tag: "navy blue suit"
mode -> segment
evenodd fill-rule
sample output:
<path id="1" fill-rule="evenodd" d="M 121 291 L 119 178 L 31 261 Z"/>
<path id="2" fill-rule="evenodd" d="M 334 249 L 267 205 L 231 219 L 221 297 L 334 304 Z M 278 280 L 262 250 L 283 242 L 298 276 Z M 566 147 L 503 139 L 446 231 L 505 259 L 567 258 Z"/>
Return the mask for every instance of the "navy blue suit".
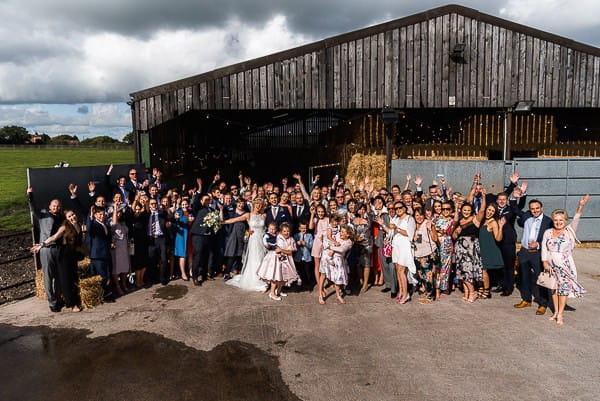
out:
<path id="1" fill-rule="evenodd" d="M 101 223 L 91 217 L 90 219 L 87 219 L 86 228 L 86 237 L 89 249 L 89 256 L 91 260 L 92 269 L 93 273 L 100 275 L 105 280 L 109 277 L 110 263 L 111 260 L 110 247 L 112 239 L 111 235 L 110 228 L 106 223 L 103 228 Z"/>
<path id="2" fill-rule="evenodd" d="M 279 228 L 279 226 L 281 223 L 285 222 L 292 225 L 292 218 L 287 207 L 276 205 L 276 213 L 273 213 L 273 206 L 268 206 L 265 212 L 266 213 L 265 226 L 267 227 L 271 222 L 275 222 Z"/>
<path id="3" fill-rule="evenodd" d="M 521 277 L 521 296 L 524 301 L 532 302 L 532 296 L 535 295 L 535 301 L 540 306 L 547 307 L 549 302 L 549 294 L 546 288 L 536 284 L 537 279 L 542 270 L 541 253 L 542 239 L 545 231 L 553 226 L 551 218 L 543 214 L 542 219 L 536 240 L 538 244 L 539 249 L 531 250 L 522 247 L 518 254 L 519 264 L 519 270 Z M 533 217 L 530 211 L 524 212 L 514 208 L 518 217 L 517 224 L 523 228 L 528 218 Z M 535 288 L 537 291 L 537 295 L 532 292 Z"/>

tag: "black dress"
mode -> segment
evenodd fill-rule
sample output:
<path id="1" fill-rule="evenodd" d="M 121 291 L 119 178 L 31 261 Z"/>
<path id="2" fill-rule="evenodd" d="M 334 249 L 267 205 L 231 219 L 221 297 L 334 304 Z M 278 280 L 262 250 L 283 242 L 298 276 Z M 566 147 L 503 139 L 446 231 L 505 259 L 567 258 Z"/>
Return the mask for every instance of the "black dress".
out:
<path id="1" fill-rule="evenodd" d="M 63 245 L 60 249 L 60 255 L 59 260 L 60 262 L 58 278 L 65 304 L 66 307 L 71 308 L 79 304 L 78 294 L 76 288 L 76 284 L 78 280 L 77 268 L 77 264 L 79 260 L 83 259 L 82 247 L 83 241 L 83 234 L 81 229 L 74 238 L 70 238 L 68 239 L 63 236 Z"/>
<path id="2" fill-rule="evenodd" d="M 134 242 L 134 254 L 131 258 L 131 266 L 132 270 L 139 270 L 148 267 L 149 262 L 148 247 L 148 230 L 149 212 L 143 212 L 136 216 L 131 216 L 131 223 L 130 232 Z"/>

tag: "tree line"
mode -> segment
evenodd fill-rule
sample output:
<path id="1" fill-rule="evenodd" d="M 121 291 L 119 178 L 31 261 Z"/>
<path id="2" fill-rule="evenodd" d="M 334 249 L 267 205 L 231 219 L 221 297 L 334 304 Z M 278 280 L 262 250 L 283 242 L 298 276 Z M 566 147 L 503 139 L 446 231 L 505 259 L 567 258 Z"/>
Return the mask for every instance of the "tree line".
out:
<path id="1" fill-rule="evenodd" d="M 122 144 L 133 144 L 133 136 L 131 132 L 127 134 L 120 140 L 107 136 L 99 136 L 85 139 L 80 141 L 76 135 L 67 135 L 65 134 L 52 137 L 44 133 L 29 133 L 26 128 L 12 125 L 0 128 L 0 144 L 46 144 L 69 145 L 99 145 Z"/>

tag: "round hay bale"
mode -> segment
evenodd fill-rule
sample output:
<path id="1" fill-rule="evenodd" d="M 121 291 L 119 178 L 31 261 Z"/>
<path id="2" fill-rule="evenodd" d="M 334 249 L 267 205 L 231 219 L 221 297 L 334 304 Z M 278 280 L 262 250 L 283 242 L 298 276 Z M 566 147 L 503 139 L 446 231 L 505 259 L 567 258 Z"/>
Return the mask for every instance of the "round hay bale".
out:
<path id="1" fill-rule="evenodd" d="M 44 279 L 44 274 L 42 269 L 37 269 L 36 271 L 35 286 L 35 293 L 36 297 L 40 299 L 45 300 L 47 299 L 45 290 Z"/>
<path id="2" fill-rule="evenodd" d="M 81 304 L 84 308 L 92 308 L 99 305 L 103 302 L 104 294 L 102 286 L 102 280 L 101 276 L 97 275 L 87 278 L 83 278 L 79 280 L 79 285 Z"/>

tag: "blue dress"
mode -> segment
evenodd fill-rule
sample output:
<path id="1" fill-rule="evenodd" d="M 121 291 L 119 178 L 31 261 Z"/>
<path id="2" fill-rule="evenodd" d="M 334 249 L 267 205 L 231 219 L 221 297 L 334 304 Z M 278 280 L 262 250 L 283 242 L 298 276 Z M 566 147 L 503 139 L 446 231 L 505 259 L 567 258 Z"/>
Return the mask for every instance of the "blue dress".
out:
<path id="1" fill-rule="evenodd" d="M 186 257 L 187 240 L 188 236 L 189 228 L 189 221 L 188 217 L 184 214 L 182 210 L 179 210 L 180 218 L 176 222 L 177 226 L 175 236 L 174 256 L 182 258 Z"/>

